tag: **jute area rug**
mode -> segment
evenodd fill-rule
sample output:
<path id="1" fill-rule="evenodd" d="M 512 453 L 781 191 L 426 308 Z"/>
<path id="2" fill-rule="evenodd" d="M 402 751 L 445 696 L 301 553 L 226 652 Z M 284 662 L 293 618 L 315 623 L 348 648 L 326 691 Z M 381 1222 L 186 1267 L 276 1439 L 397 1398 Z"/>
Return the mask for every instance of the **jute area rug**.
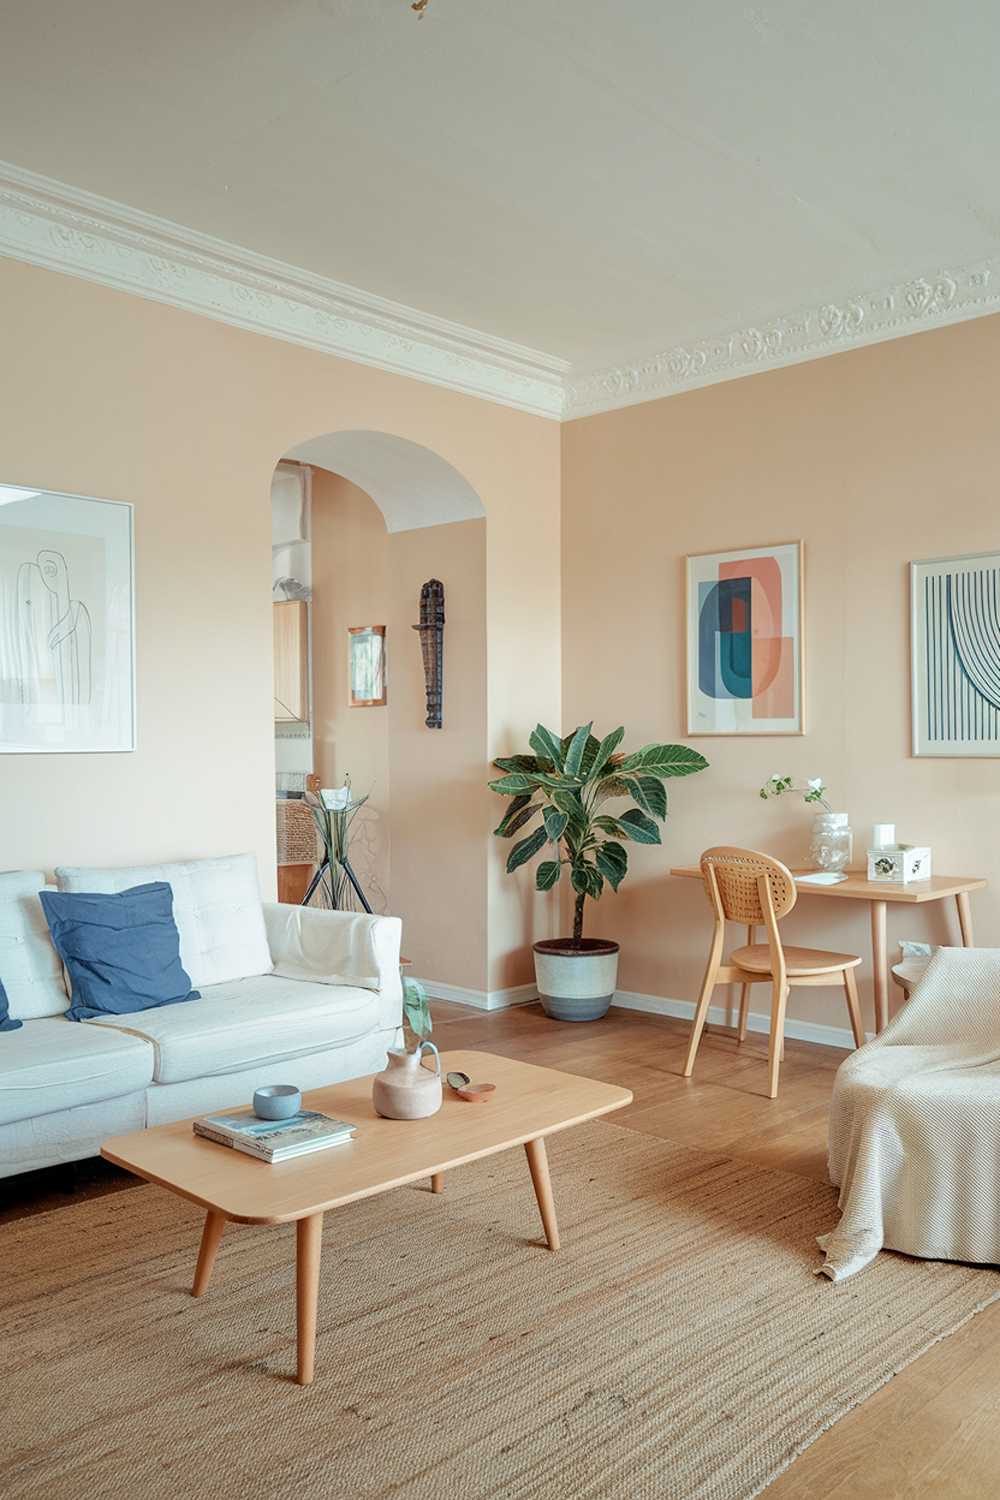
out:
<path id="1" fill-rule="evenodd" d="M 749 1500 L 821 1433 L 897 1371 L 1000 1294 L 1000 1273 L 888 1255 L 840 1287 L 816 1276 L 816 1235 L 836 1222 L 835 1195 L 825 1185 L 595 1122 L 553 1139 L 549 1149 L 564 1249 L 544 1250 L 523 1151 L 456 1170 L 441 1198 L 416 1185 L 326 1216 L 316 1383 L 306 1390 L 294 1386 L 294 1228 L 228 1227 L 208 1294 L 197 1302 L 189 1294 L 201 1223 L 199 1212 L 158 1188 L 145 1187 L 15 1222 L 0 1232 L 3 1374 L 0 1492 L 6 1499 L 95 1496 L 185 1500 L 247 1493 L 270 1500 L 478 1500 L 484 1496 L 528 1500 Z"/>

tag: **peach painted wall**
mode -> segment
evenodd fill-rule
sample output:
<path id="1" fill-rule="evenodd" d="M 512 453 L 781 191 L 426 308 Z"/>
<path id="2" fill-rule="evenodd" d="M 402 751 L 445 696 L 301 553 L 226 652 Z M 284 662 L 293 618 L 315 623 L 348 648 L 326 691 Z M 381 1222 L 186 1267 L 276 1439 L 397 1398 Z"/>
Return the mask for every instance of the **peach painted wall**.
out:
<path id="1" fill-rule="evenodd" d="M 563 429 L 564 724 L 595 717 L 602 732 L 624 722 L 630 744 L 685 738 L 683 555 L 803 537 L 805 541 L 808 733 L 804 737 L 691 739 L 712 763 L 709 772 L 668 786 L 672 808 L 663 849 L 631 849 L 633 873 L 618 897 L 605 898 L 589 929 L 622 940 L 621 988 L 674 999 L 695 999 L 711 934 L 706 900 L 698 885 L 667 878 L 669 864 L 693 862 L 704 847 L 721 841 L 764 848 L 793 863 L 805 858 L 811 814 L 799 801 L 761 802 L 757 788 L 773 772 L 824 776 L 835 807 L 849 812 L 860 852 L 875 820 L 895 821 L 901 839 L 932 844 L 938 872 L 988 875 L 991 888 L 972 899 L 979 943 L 1000 945 L 1000 761 L 913 759 L 909 753 L 908 561 L 1000 547 L 997 494 L 1000 467 L 1000 319 L 992 317 L 570 423 Z M 870 942 L 866 906 L 803 897 L 787 922 L 788 940 L 863 953 L 870 995 Z M 901 937 L 958 942 L 954 912 L 941 906 L 889 910 L 890 954 Z M 843 1027 L 846 1011 L 834 991 L 793 991 L 788 1014 Z"/>
<path id="2" fill-rule="evenodd" d="M 390 836 L 389 707 L 349 707 L 348 668 L 348 631 L 351 626 L 389 622 L 389 538 L 382 513 L 369 495 L 342 477 L 315 466 L 312 471 L 312 672 L 314 767 L 325 786 L 339 786 L 349 772 L 355 795 L 370 799 L 358 814 L 352 829 L 352 863 L 375 911 L 395 911 L 390 900 Z"/>
<path id="3" fill-rule="evenodd" d="M 463 474 L 481 497 L 487 513 L 486 624 L 490 663 L 486 735 L 493 755 L 521 743 L 538 717 L 558 717 L 560 696 L 560 438 L 558 424 L 432 386 L 273 340 L 51 272 L 0 259 L 0 317 L 7 357 L 0 363 L 0 479 L 134 502 L 135 511 L 139 749 L 122 755 L 0 757 L 0 819 L 3 867 L 52 867 L 57 863 L 116 863 L 255 850 L 265 891 L 274 890 L 274 830 L 269 487 L 276 460 L 309 437 L 345 429 L 385 430 L 431 447 Z M 512 984 L 531 974 L 527 940 L 548 918 L 526 885 L 498 875 L 503 850 L 489 846 L 489 972 Z"/>
<path id="4" fill-rule="evenodd" d="M 486 629 L 485 596 L 487 521 L 469 521 L 393 533 L 389 539 L 390 594 L 389 637 L 389 741 L 392 818 L 391 898 L 393 911 L 404 919 L 406 955 L 413 960 L 412 975 L 482 992 L 488 987 L 487 881 L 493 796 L 484 786 L 487 750 Z M 436 576 L 445 586 L 444 707 L 442 730 L 427 729 L 425 684 L 419 636 L 411 627 L 418 621 L 421 585 Z"/>

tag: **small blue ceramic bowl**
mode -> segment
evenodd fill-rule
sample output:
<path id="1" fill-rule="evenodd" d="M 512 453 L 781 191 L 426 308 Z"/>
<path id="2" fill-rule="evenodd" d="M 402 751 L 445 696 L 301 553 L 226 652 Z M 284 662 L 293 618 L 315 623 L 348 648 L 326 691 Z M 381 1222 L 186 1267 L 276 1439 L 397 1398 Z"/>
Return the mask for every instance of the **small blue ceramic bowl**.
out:
<path id="1" fill-rule="evenodd" d="M 253 1109 L 258 1118 L 269 1120 L 286 1120 L 301 1110 L 301 1090 L 293 1085 L 273 1085 L 263 1087 L 255 1091 L 253 1098 Z"/>

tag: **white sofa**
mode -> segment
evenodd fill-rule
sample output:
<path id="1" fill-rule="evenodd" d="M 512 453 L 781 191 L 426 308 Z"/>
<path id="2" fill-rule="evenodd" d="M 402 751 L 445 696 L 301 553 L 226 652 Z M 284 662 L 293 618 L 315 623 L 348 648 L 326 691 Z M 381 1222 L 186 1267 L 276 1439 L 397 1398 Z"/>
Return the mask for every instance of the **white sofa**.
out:
<path id="1" fill-rule="evenodd" d="M 287 1081 L 307 1090 L 378 1070 L 399 1036 L 402 1014 L 399 919 L 261 903 L 253 855 L 126 869 L 58 869 L 59 890 L 116 891 L 157 879 L 171 883 L 183 965 L 201 999 L 126 1015 L 76 1022 L 65 1019 L 69 998 L 60 961 L 50 941 L 38 894 L 47 884 L 40 871 L 0 872 L 0 976 L 7 991 L 11 1016 L 25 1024 L 0 1036 L 0 1177 L 94 1155 L 108 1136 L 250 1101 L 256 1086 Z"/>

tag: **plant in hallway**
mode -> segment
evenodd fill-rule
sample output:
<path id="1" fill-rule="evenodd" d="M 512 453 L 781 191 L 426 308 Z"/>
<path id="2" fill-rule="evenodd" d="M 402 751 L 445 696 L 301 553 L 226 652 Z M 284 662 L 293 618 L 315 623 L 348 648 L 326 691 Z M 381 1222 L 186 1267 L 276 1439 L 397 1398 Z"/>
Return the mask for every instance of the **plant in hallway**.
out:
<path id="1" fill-rule="evenodd" d="M 540 724 L 528 739 L 532 753 L 500 758 L 493 763 L 505 774 L 489 783 L 491 790 L 511 800 L 494 834 L 510 839 L 540 816 L 540 825 L 513 845 L 505 866 L 510 873 L 545 852 L 536 869 L 535 884 L 540 892 L 555 888 L 566 870 L 574 895 L 573 937 L 534 944 L 538 988 L 547 1013 L 561 1019 L 594 1019 L 606 1012 L 614 992 L 617 973 L 618 943 L 583 937 L 586 901 L 600 899 L 606 885 L 617 892 L 629 869 L 625 842 L 653 845 L 662 843 L 659 824 L 667 815 L 666 779 L 694 774 L 709 764 L 701 754 L 685 745 L 652 743 L 628 755 L 619 748 L 626 732 L 621 726 L 599 741 L 587 723 L 562 739 Z M 625 808 L 611 806 L 625 800 L 631 804 Z"/>
<path id="2" fill-rule="evenodd" d="M 419 1048 L 421 1042 L 429 1038 L 432 1031 L 432 1021 L 426 989 L 416 980 L 405 979 L 403 983 L 403 1012 L 404 1034 L 414 1039 L 414 1047 Z"/>

